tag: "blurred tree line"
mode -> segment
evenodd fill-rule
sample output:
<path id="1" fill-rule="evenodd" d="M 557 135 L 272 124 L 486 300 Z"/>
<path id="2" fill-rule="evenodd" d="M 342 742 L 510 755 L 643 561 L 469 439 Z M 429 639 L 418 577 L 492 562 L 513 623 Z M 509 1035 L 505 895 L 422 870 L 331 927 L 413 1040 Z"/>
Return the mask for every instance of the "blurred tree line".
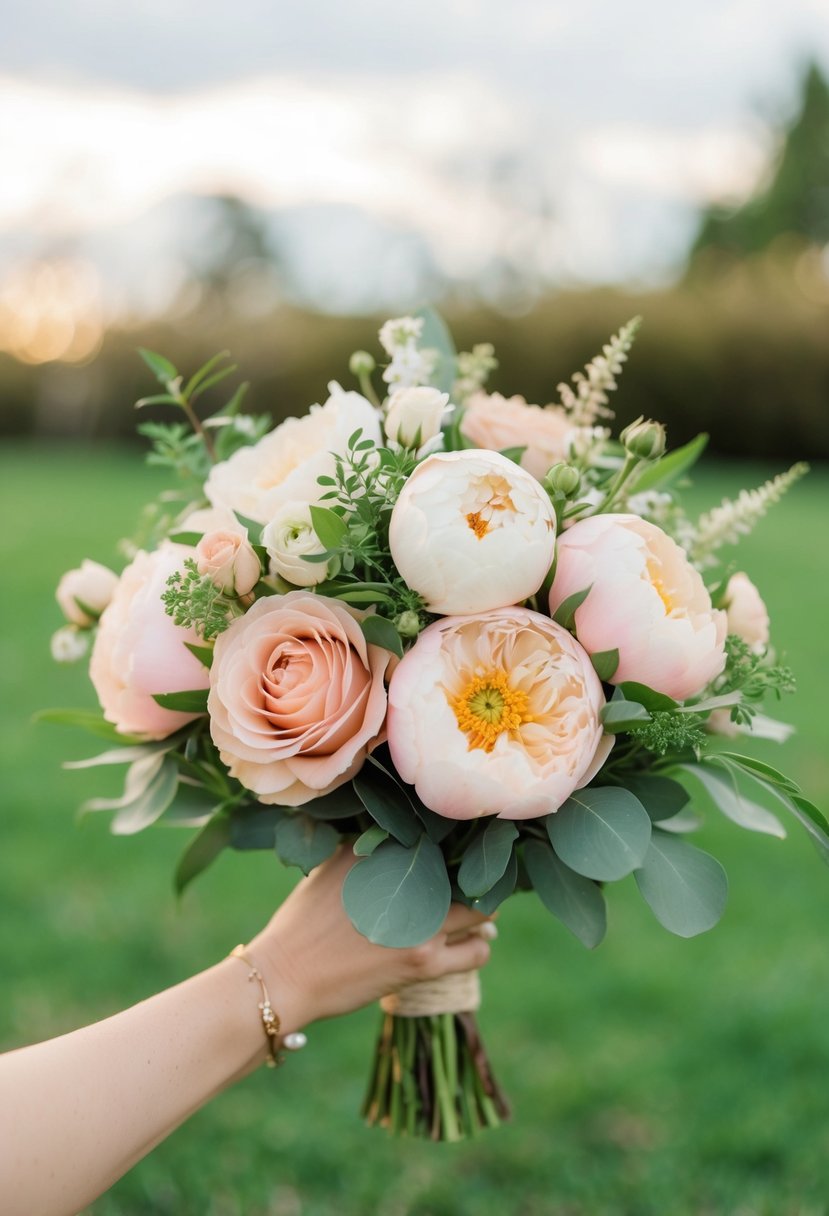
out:
<path id="1" fill-rule="evenodd" d="M 556 385 L 582 366 L 631 315 L 641 314 L 645 320 L 616 402 L 622 423 L 641 413 L 665 420 L 672 445 L 681 443 L 699 430 L 709 430 L 716 453 L 780 459 L 829 457 L 829 86 L 815 65 L 804 73 L 799 112 L 780 134 L 778 155 L 767 180 L 754 197 L 730 213 L 714 207 L 702 215 L 683 278 L 673 287 L 640 293 L 617 289 L 550 292 L 522 316 L 505 316 L 494 308 L 446 299 L 441 306 L 461 350 L 483 340 L 493 341 L 500 364 L 490 387 L 543 404 L 557 399 Z M 141 344 L 163 352 L 186 372 L 220 349 L 230 347 L 240 366 L 240 377 L 251 381 L 249 407 L 279 420 L 326 398 L 328 380 L 338 378 L 349 388 L 348 357 L 355 348 L 376 349 L 375 333 L 383 317 L 322 316 L 287 304 L 243 316 L 233 307 L 240 288 L 261 298 L 273 298 L 281 274 L 250 214 L 232 198 L 216 201 L 221 232 L 191 273 L 199 285 L 198 305 L 177 319 L 169 318 L 134 331 L 108 331 L 95 358 L 84 365 L 26 364 L 0 354 L 0 433 L 89 439 L 134 437 L 135 416 L 130 403 L 152 389 L 134 348 Z"/>

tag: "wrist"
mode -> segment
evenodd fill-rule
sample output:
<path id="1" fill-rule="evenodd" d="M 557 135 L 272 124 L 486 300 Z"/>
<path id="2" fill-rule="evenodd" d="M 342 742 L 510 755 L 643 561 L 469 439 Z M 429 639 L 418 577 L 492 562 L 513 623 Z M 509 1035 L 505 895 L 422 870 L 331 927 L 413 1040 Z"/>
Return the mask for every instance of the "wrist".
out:
<path id="1" fill-rule="evenodd" d="M 281 1035 L 300 1032 L 318 1017 L 311 999 L 309 988 L 278 935 L 267 928 L 253 939 L 247 948 L 247 952 L 262 973 L 273 1008 L 279 1019 Z"/>

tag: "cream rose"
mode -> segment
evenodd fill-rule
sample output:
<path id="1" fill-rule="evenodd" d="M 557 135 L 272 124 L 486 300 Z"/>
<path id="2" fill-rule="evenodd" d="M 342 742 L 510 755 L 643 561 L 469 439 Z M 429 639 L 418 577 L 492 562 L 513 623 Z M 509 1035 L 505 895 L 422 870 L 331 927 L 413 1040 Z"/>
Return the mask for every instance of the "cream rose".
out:
<path id="1" fill-rule="evenodd" d="M 367 644 L 359 624 L 361 614 L 338 601 L 302 591 L 260 599 L 217 638 L 210 675 L 209 709 L 211 734 L 230 773 L 264 802 L 295 807 L 327 793 L 352 778 L 362 765 L 369 747 L 383 730 L 386 713 L 385 673 L 392 656 L 385 649 Z"/>
<path id="2" fill-rule="evenodd" d="M 207 532 L 197 544 L 195 560 L 200 574 L 209 576 L 216 587 L 229 595 L 244 596 L 249 594 L 261 577 L 260 560 L 249 542 L 245 531 L 241 529 L 224 529 Z"/>
<path id="3" fill-rule="evenodd" d="M 531 475 L 496 452 L 469 450 L 430 456 L 416 467 L 401 491 L 390 518 L 389 544 L 396 567 L 408 585 L 422 595 L 430 611 L 443 615 L 483 611 L 519 602 L 537 592 L 551 565 L 555 544 L 555 514 L 546 493 Z"/>
<path id="4" fill-rule="evenodd" d="M 613 740 L 603 733 L 600 716 L 605 696 L 588 656 L 567 631 L 539 613 L 512 606 L 474 616 L 451 617 L 428 626 L 394 671 L 389 688 L 388 742 L 397 771 L 404 780 L 415 785 L 420 798 L 433 811 L 456 820 L 491 815 L 509 819 L 536 818 L 556 811 L 574 790 L 588 783 L 608 756 Z"/>
<path id="5" fill-rule="evenodd" d="M 441 423 L 449 402 L 449 395 L 431 387 L 400 388 L 392 393 L 388 403 L 384 426 L 387 437 L 392 441 L 408 448 L 421 448 L 439 435 L 441 431 Z"/>
<path id="6" fill-rule="evenodd" d="M 463 435 L 478 447 L 500 451 L 515 447 L 526 447 L 520 465 L 540 482 L 554 464 L 568 459 L 568 443 L 574 432 L 572 423 L 562 409 L 553 406 L 543 407 L 528 404 L 522 396 L 506 398 L 497 393 L 491 394 L 480 392 L 471 396 L 466 405 L 461 426 Z"/>
<path id="7" fill-rule="evenodd" d="M 770 634 L 770 624 L 768 612 L 757 588 L 744 572 L 738 572 L 731 576 L 727 584 L 724 597 L 724 605 L 727 616 L 728 633 L 737 635 L 750 646 L 755 653 L 762 653 L 769 644 Z"/>
<path id="8" fill-rule="evenodd" d="M 296 586 L 305 587 L 315 586 L 327 577 L 328 562 L 307 562 L 304 555 L 317 555 L 324 552 L 324 547 L 319 540 L 312 525 L 309 504 L 290 502 L 281 507 L 263 531 L 262 542 L 268 552 L 272 570 Z"/>
<path id="9" fill-rule="evenodd" d="M 234 511 L 263 524 L 268 523 L 282 504 L 291 501 L 317 502 L 323 492 L 316 479 L 321 475 L 331 475 L 334 470 L 333 452 L 344 456 L 349 437 L 360 428 L 363 438 L 380 445 L 381 437 L 379 414 L 359 393 L 344 391 L 333 381 L 329 386 L 330 396 L 323 406 L 315 406 L 304 417 L 287 419 L 254 445 L 239 449 L 227 460 L 214 465 L 205 484 L 205 492 L 212 505 Z"/>
<path id="10" fill-rule="evenodd" d="M 182 568 L 183 562 L 194 551 L 182 546 L 165 544 L 154 552 L 139 552 L 122 574 L 110 603 L 101 617 L 90 661 L 90 676 L 106 718 L 122 733 L 145 735 L 150 738 L 164 738 L 198 715 L 164 709 L 155 702 L 152 695 L 205 688 L 208 684 L 208 670 L 187 648 L 186 643 L 201 643 L 194 630 L 178 627 L 166 613 L 161 598 L 170 575 Z"/>
<path id="11" fill-rule="evenodd" d="M 548 600 L 552 614 L 569 595 L 591 588 L 575 614 L 576 637 L 590 654 L 619 649 L 619 663 L 611 682 L 636 681 L 681 701 L 698 693 L 723 670 L 725 659 L 726 614 L 714 609 L 702 579 L 681 548 L 657 526 L 633 515 L 608 513 L 576 522 L 559 540 L 555 577 Z"/>
<path id="12" fill-rule="evenodd" d="M 91 626 L 107 606 L 118 583 L 118 575 L 106 567 L 86 558 L 80 566 L 67 572 L 61 577 L 56 590 L 56 599 L 68 622 L 83 628 Z"/>

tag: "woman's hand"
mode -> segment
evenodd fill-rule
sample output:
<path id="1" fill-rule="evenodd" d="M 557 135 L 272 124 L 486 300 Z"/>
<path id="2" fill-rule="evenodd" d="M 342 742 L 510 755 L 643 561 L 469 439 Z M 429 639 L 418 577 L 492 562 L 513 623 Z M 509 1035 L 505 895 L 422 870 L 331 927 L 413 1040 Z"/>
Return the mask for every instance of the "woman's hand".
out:
<path id="1" fill-rule="evenodd" d="M 316 1020 L 355 1010 L 415 981 L 480 968 L 488 961 L 490 949 L 487 937 L 495 936 L 495 927 L 487 918 L 459 904 L 453 904 L 441 933 L 422 945 L 411 948 L 388 948 L 373 944 L 355 930 L 342 905 L 342 886 L 349 869 L 357 861 L 349 847 L 343 847 L 332 858 L 299 883 L 262 932 L 250 944 L 250 953 L 264 974 L 272 1000 L 287 1033 Z"/>

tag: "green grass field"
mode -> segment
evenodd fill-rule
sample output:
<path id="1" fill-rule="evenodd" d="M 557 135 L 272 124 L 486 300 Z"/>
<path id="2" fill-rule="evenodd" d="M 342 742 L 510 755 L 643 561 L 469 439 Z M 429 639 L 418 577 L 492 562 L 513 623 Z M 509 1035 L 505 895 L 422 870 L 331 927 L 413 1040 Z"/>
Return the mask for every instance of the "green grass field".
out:
<path id="1" fill-rule="evenodd" d="M 363 1127 L 357 1114 L 375 1032 L 374 1010 L 312 1028 L 308 1049 L 275 1075 L 263 1069 L 197 1115 L 91 1209 L 97 1216 L 504 1216 L 820 1216 L 829 1210 L 829 873 L 795 824 L 786 843 L 710 819 L 698 840 L 724 861 L 731 881 L 729 909 L 717 930 L 691 942 L 672 938 L 655 923 L 629 879 L 610 890 L 610 932 L 600 950 L 589 954 L 530 896 L 517 897 L 502 911 L 501 935 L 486 973 L 482 1025 L 495 1065 L 516 1109 L 510 1126 L 461 1147 L 396 1142 Z M 176 905 L 170 875 L 185 834 L 162 828 L 131 839 L 110 837 L 105 816 L 75 824 L 74 808 L 84 797 L 115 787 L 113 772 L 62 773 L 59 761 L 95 753 L 94 738 L 29 721 L 39 707 L 93 704 L 83 665 L 60 669 L 49 659 L 48 636 L 60 622 L 52 591 L 61 572 L 87 556 L 115 564 L 115 539 L 131 530 L 138 509 L 159 483 L 134 454 L 18 449 L 2 457 L 4 626 L 1 632 L 3 822 L 0 856 L 0 1048 L 12 1048 L 109 1014 L 212 962 L 255 932 L 295 879 L 268 856 L 227 854 Z M 799 677 L 800 693 L 782 708 L 799 733 L 781 749 L 766 745 L 765 755 L 791 773 L 820 805 L 829 805 L 829 765 L 824 686 L 829 657 L 826 543 L 829 473 L 817 470 L 745 541 L 738 560 L 766 594 L 778 640 Z M 766 468 L 718 467 L 698 479 L 693 502 L 706 505 L 768 474 Z"/>

